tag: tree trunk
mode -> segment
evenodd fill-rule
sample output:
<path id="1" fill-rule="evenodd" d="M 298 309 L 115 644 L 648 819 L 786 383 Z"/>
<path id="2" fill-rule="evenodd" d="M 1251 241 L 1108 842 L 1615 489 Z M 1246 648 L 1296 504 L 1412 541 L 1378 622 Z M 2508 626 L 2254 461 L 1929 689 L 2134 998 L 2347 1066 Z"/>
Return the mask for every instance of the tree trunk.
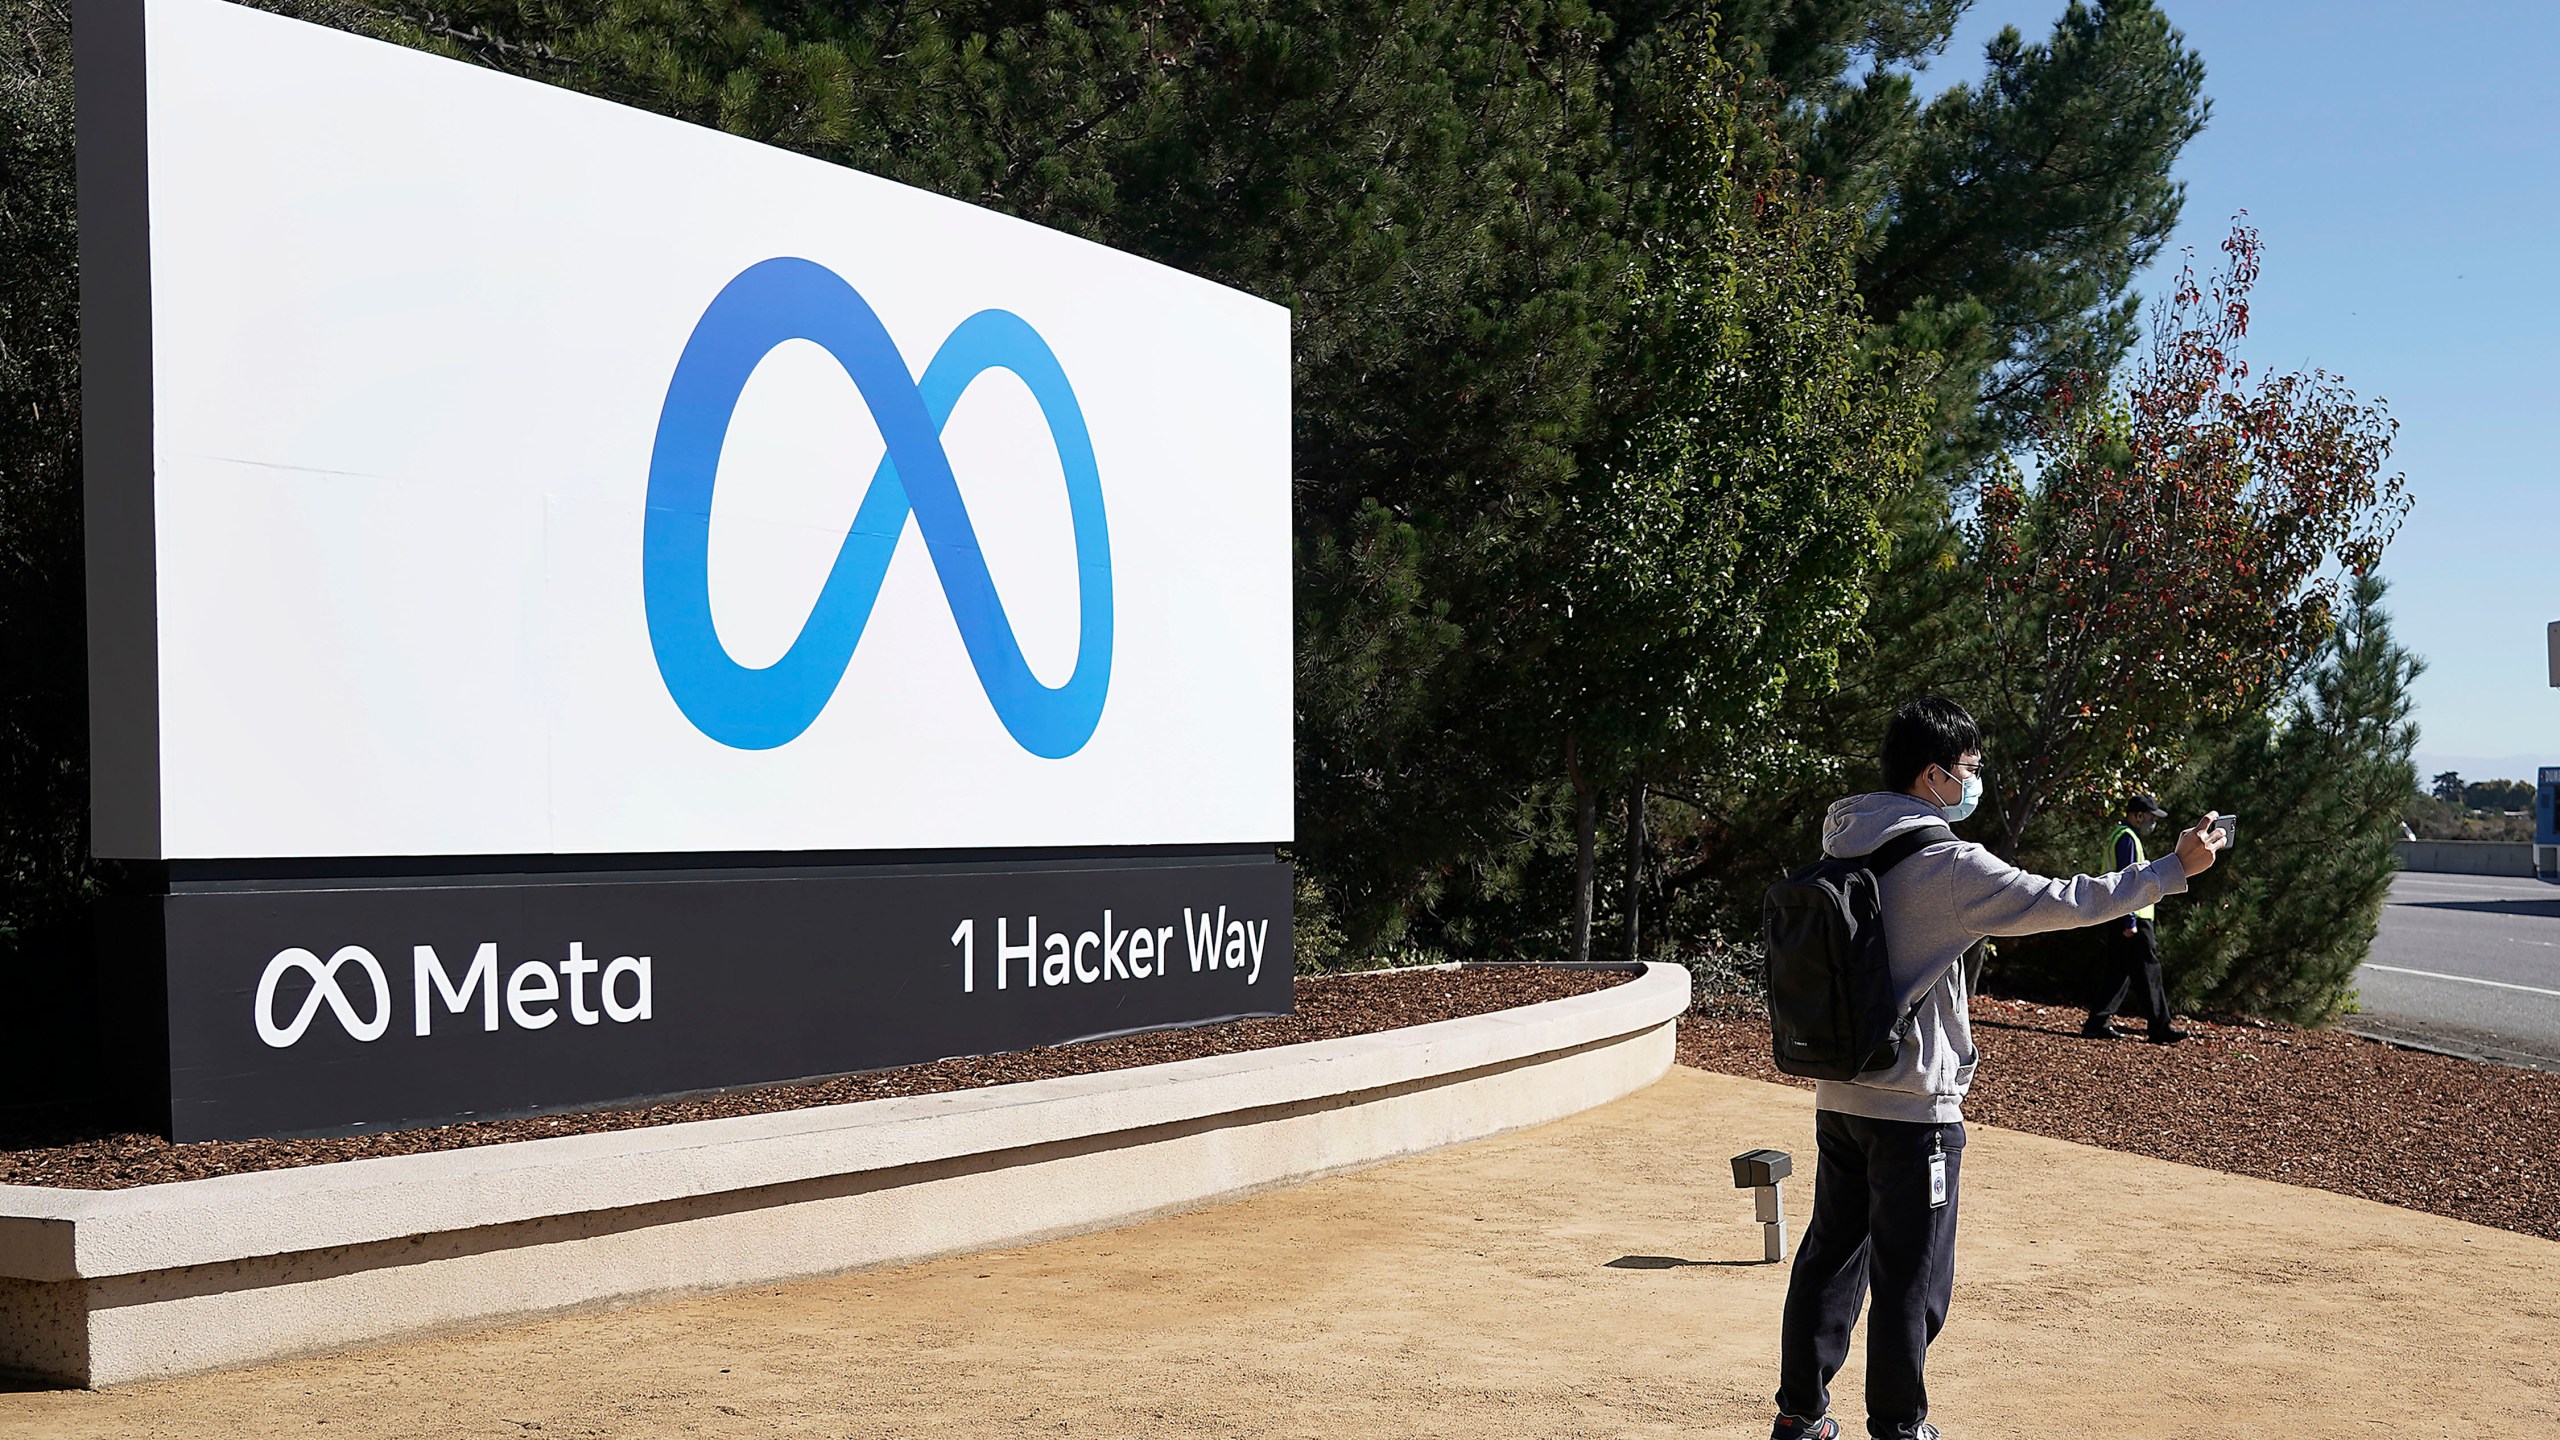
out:
<path id="1" fill-rule="evenodd" d="M 1631 963 L 1640 960 L 1641 908 L 1641 881 L 1646 842 L 1645 806 L 1646 788 L 1640 769 L 1630 783 L 1626 828 L 1625 929 L 1626 959 Z"/>
<path id="2" fill-rule="evenodd" d="M 1589 961 L 1590 957 L 1594 878 L 1594 850 L 1596 835 L 1596 794 L 1579 767 L 1575 742 L 1570 734 L 1567 739 L 1568 774 L 1577 796 L 1577 863 L 1575 897 L 1571 934 L 1571 959 L 1577 963 Z"/>

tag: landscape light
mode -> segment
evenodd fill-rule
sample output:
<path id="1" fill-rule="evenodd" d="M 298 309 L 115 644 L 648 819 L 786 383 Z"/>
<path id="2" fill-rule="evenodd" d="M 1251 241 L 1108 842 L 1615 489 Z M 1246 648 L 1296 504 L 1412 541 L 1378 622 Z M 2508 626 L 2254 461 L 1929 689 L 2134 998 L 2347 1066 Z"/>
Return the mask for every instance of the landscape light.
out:
<path id="1" fill-rule="evenodd" d="M 1756 1218 L 1762 1223 L 1764 1237 L 1764 1261 L 1776 1262 L 1787 1258 L 1782 1181 L 1792 1173 L 1792 1158 L 1787 1152 L 1770 1149 L 1758 1149 L 1733 1157 L 1732 1164 L 1736 1187 L 1754 1191 Z"/>

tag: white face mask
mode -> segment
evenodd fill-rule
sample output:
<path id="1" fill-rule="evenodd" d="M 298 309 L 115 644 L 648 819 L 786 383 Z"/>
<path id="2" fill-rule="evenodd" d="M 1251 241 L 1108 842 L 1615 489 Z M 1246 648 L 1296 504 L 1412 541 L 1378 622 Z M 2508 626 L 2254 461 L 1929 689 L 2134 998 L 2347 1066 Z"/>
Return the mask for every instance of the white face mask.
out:
<path id="1" fill-rule="evenodd" d="M 1950 821 L 1961 821 L 1973 815 L 1983 791 L 1979 774 L 1965 777 L 1961 782 L 1959 798 L 1954 804 L 1940 804 L 1941 814 Z M 1936 799 L 1937 786 L 1933 783 L 1930 788 L 1931 798 Z M 1943 773 L 1954 779 L 1953 773 L 1942 767 L 1936 767 Z"/>

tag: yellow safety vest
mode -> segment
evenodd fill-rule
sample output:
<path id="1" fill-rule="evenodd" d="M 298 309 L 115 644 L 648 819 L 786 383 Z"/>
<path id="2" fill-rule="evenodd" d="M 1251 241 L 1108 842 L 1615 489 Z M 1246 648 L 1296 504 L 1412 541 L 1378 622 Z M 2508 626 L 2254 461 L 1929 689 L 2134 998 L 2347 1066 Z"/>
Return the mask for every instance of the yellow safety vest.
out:
<path id="1" fill-rule="evenodd" d="M 2109 873 L 2116 869 L 2115 858 L 2118 836 L 2130 837 L 2133 842 L 2137 864 L 2145 863 L 2147 859 L 2139 834 L 2126 824 L 2119 822 L 2107 839 L 2108 855 L 2106 869 Z M 2155 906 L 2147 905 L 2133 913 L 2144 919 L 2154 919 Z"/>

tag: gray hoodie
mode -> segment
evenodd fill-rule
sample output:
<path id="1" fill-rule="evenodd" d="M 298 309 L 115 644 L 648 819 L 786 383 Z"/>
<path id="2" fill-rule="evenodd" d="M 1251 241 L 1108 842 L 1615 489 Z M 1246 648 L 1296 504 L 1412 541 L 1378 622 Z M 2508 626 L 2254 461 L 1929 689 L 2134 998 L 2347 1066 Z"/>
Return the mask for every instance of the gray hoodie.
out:
<path id="1" fill-rule="evenodd" d="M 1890 871 L 1881 882 L 1881 905 L 1892 972 L 1904 1009 L 1919 1001 L 1914 1034 L 1894 1066 L 1853 1081 L 1817 1081 L 1817 1108 L 1874 1118 L 1923 1123 L 1958 1122 L 1978 1057 L 1970 1033 L 1963 954 L 1981 937 L 2026 935 L 2112 921 L 2187 887 L 2186 868 L 2174 853 L 2104 876 L 2058 880 L 2026 873 L 1970 841 L 1926 846 Z M 1824 828 L 1824 851 L 1835 858 L 1865 855 L 1903 831 L 1944 821 L 1936 807 L 1904 793 L 1882 792 L 1845 797 L 1831 806 Z"/>

